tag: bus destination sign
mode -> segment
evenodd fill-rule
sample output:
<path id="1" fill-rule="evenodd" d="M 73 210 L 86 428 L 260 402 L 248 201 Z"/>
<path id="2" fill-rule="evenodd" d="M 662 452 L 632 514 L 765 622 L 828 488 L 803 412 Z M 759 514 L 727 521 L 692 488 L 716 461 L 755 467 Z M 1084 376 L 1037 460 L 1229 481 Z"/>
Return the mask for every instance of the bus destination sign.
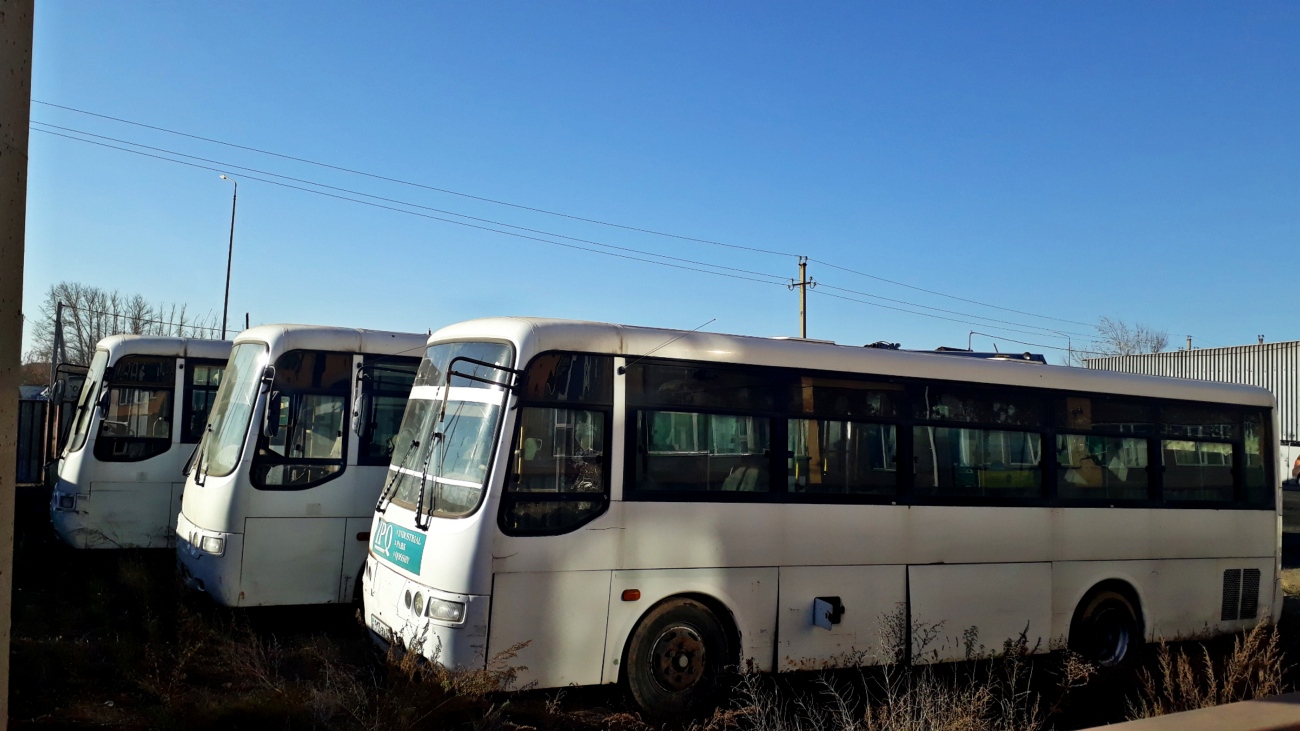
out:
<path id="1" fill-rule="evenodd" d="M 393 524 L 381 519 L 372 544 L 372 549 L 376 555 L 396 566 L 417 575 L 421 566 L 425 535 Z"/>

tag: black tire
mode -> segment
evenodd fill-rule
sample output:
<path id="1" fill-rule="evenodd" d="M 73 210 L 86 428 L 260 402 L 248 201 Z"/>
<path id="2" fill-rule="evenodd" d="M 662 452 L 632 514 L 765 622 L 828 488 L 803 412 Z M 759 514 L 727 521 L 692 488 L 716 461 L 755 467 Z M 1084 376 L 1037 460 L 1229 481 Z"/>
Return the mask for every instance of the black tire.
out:
<path id="1" fill-rule="evenodd" d="M 727 636 L 715 615 L 701 602 L 685 598 L 669 600 L 652 609 L 635 628 L 627 648 L 624 677 L 634 701 L 647 715 L 659 719 L 674 719 L 696 714 L 707 709 L 715 699 L 725 667 L 735 664 L 728 647 Z"/>
<path id="2" fill-rule="evenodd" d="M 1110 589 L 1104 589 L 1091 594 L 1082 602 L 1077 610 L 1071 626 L 1069 647 L 1089 661 L 1103 668 L 1115 668 L 1124 666 L 1134 657 L 1143 641 L 1141 627 L 1134 603 L 1123 593 Z"/>

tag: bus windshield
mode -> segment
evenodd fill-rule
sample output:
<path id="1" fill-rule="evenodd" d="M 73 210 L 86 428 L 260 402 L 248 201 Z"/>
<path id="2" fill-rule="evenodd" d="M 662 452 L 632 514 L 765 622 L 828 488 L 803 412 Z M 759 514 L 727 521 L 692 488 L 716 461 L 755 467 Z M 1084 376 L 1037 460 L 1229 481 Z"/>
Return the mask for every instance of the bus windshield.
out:
<path id="1" fill-rule="evenodd" d="M 81 449 L 85 444 L 95 407 L 94 397 L 102 380 L 109 354 L 106 350 L 97 350 L 83 382 L 75 413 L 71 436 L 68 443 L 67 453 L 75 452 Z"/>
<path id="2" fill-rule="evenodd" d="M 395 444 L 389 479 L 395 481 L 394 503 L 436 517 L 460 517 L 474 512 L 481 502 L 495 444 L 505 391 L 498 386 L 457 376 L 469 375 L 489 381 L 506 383 L 514 349 L 503 343 L 462 342 L 432 345 L 421 366 Z M 455 358 L 467 358 L 500 367 L 487 366 Z M 448 371 L 453 372 L 447 389 Z"/>
<path id="3" fill-rule="evenodd" d="M 102 461 L 139 461 L 162 454 L 170 448 L 172 432 L 172 410 L 175 380 L 176 357 L 172 356 L 141 356 L 124 356 L 106 373 L 104 407 L 94 448 L 96 458 Z"/>
<path id="4" fill-rule="evenodd" d="M 240 343 L 233 348 L 226 371 L 223 375 L 208 420 L 206 442 L 203 448 L 201 469 L 207 474 L 220 477 L 230 475 L 239 463 L 258 393 L 268 347 L 259 343 Z"/>

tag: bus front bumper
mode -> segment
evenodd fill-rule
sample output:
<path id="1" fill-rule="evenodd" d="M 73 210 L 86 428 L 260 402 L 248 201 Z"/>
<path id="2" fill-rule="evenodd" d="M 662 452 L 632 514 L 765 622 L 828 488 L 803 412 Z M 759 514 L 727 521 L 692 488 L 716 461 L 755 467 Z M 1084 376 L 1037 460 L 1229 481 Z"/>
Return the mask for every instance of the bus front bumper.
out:
<path id="1" fill-rule="evenodd" d="M 206 530 L 194 524 L 182 513 L 177 518 L 176 552 L 178 569 L 185 584 L 190 589 L 208 594 L 217 603 L 226 606 L 238 606 L 241 602 L 239 583 L 240 558 L 242 554 L 242 534 Z"/>
<path id="2" fill-rule="evenodd" d="M 371 556 L 367 559 L 362 593 L 364 615 L 373 640 L 382 647 L 394 647 L 398 652 L 413 651 L 448 668 L 478 669 L 486 666 L 489 596 L 456 594 L 435 589 L 409 579 Z M 459 610 L 459 621 L 441 619 L 428 615 L 440 613 L 447 617 Z"/>

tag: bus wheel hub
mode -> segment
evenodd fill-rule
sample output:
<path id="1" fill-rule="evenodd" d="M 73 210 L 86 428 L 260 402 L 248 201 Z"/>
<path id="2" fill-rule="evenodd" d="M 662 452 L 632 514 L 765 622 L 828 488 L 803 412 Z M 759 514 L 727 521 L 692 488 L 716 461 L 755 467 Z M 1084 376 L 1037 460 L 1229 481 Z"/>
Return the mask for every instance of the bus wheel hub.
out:
<path id="1" fill-rule="evenodd" d="M 694 629 L 684 626 L 675 626 L 667 629 L 661 634 L 654 647 L 652 654 L 652 660 L 656 678 L 665 689 L 676 692 L 685 690 L 696 684 L 704 674 L 705 666 L 705 646 L 700 636 Z"/>

